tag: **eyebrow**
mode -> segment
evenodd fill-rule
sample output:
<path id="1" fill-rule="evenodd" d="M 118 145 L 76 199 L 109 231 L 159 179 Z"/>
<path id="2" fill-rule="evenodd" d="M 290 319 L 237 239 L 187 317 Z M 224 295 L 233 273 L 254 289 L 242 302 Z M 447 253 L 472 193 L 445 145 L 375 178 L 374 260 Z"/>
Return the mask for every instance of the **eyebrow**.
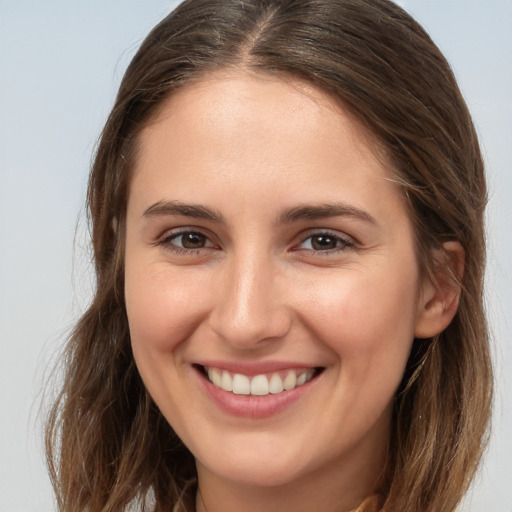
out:
<path id="1" fill-rule="evenodd" d="M 346 217 L 350 217 L 368 222 L 372 224 L 378 225 L 376 219 L 366 211 L 344 203 L 330 203 L 332 204 L 309 205 L 298 206 L 282 212 L 278 218 L 278 224 L 284 224 L 302 220 L 311 220 L 318 219 L 341 216 Z"/>
<path id="2" fill-rule="evenodd" d="M 222 224 L 226 224 L 225 220 L 221 213 L 204 206 L 199 205 L 187 204 L 176 201 L 159 201 L 146 209 L 143 214 L 143 217 L 150 217 L 148 218 L 170 215 L 178 215 L 195 218 L 208 220 Z"/>
<path id="3" fill-rule="evenodd" d="M 302 220 L 312 220 L 340 216 L 358 219 L 377 225 L 375 218 L 365 211 L 350 205 L 343 203 L 329 203 L 331 204 L 309 205 L 303 205 L 284 210 L 278 217 L 276 223 L 278 224 L 287 224 Z M 188 204 L 175 201 L 159 201 L 146 209 L 143 214 L 143 217 L 156 217 L 168 215 L 177 215 L 194 218 L 203 219 L 225 225 L 226 221 L 221 213 L 210 208 L 200 205 Z"/>

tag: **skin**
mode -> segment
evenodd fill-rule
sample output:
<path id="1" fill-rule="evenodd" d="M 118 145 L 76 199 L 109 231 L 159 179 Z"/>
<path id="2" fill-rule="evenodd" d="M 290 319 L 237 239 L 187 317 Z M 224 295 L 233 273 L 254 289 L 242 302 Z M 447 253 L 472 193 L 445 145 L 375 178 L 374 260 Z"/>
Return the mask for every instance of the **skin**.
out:
<path id="1" fill-rule="evenodd" d="M 452 317 L 445 306 L 448 302 L 433 285 L 420 280 L 410 219 L 398 187 L 392 181 L 388 166 L 357 122 L 328 96 L 304 83 L 242 72 L 216 73 L 174 94 L 163 107 L 158 117 L 143 130 L 128 202 L 127 215 L 125 296 L 134 356 L 144 383 L 165 417 L 196 458 L 200 492 L 197 502 L 198 511 L 348 511 L 378 489 L 389 440 L 393 397 L 400 382 L 415 335 L 427 337 L 442 329 Z M 204 391 L 203 379 L 193 365 L 205 359 L 234 362 L 289 361 L 324 369 L 297 402 L 268 418 L 241 418 L 221 410 Z M 307 205 L 316 206 L 344 204 L 344 210 L 333 216 L 283 219 L 283 213 Z M 202 218 L 157 208 L 165 201 L 209 208 L 223 219 Z M 199 243 L 194 249 L 183 248 L 183 231 L 199 233 Z"/>

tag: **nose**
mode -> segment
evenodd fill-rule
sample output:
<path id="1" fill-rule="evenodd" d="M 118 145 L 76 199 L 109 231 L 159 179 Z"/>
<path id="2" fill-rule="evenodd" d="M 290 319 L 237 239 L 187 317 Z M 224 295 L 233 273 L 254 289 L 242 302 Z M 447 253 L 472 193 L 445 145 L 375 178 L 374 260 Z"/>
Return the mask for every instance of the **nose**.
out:
<path id="1" fill-rule="evenodd" d="M 243 349 L 259 348 L 266 342 L 281 339 L 289 332 L 292 321 L 292 312 L 285 299 L 285 282 L 276 265 L 268 255 L 259 255 L 254 254 L 230 258 L 219 276 L 220 282 L 210 317 L 210 325 L 214 332 L 233 347 Z"/>

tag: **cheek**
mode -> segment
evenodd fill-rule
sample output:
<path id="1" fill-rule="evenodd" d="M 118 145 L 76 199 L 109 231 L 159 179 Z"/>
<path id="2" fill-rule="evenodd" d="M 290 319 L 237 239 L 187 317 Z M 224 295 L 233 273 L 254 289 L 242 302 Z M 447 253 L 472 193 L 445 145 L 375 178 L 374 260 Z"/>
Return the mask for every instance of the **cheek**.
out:
<path id="1" fill-rule="evenodd" d="M 407 360 L 414 336 L 417 311 L 418 278 L 414 267 L 409 264 L 410 272 L 402 267 L 399 271 L 379 272 L 371 271 L 346 273 L 338 280 L 334 278 L 325 282 L 317 281 L 314 294 L 312 294 L 307 306 L 310 328 L 341 358 L 343 371 L 359 376 L 372 372 L 372 375 L 384 371 L 394 372 L 400 377 Z"/>
<path id="2" fill-rule="evenodd" d="M 206 313 L 204 288 L 201 278 L 191 276 L 186 270 L 172 276 L 164 264 L 150 264 L 146 266 L 132 266 L 127 263 L 126 271 L 125 296 L 130 333 L 134 350 L 153 350 L 159 352 L 171 351 L 190 335 Z"/>
<path id="3" fill-rule="evenodd" d="M 396 273 L 394 279 L 373 273 L 366 275 L 354 272 L 350 279 L 346 276 L 334 287 L 335 281 L 318 287 L 314 299 L 310 303 L 309 326 L 317 338 L 330 348 L 337 362 L 333 369 L 337 385 L 333 387 L 332 401 L 334 410 L 349 411 L 355 436 L 359 430 L 363 431 L 370 425 L 375 424 L 382 415 L 389 414 L 389 408 L 403 375 L 413 341 L 416 312 L 416 288 L 410 284 L 417 282 L 417 276 L 413 271 L 409 275 Z M 337 428 L 339 416 L 332 415 L 333 428 Z M 397 279 L 401 274 L 404 279 Z M 410 285 L 404 288 L 405 282 Z"/>

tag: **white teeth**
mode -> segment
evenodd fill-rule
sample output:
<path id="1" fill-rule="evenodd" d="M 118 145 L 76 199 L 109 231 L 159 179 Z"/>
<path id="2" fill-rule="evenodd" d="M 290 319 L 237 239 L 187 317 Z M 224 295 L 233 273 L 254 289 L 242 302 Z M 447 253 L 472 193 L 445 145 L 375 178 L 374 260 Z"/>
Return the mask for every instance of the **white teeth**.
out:
<path id="1" fill-rule="evenodd" d="M 214 368 L 206 368 L 207 372 L 208 378 L 215 386 L 225 391 L 229 391 L 239 395 L 246 395 L 265 396 L 270 393 L 276 394 L 293 389 L 302 385 L 311 380 L 314 374 L 314 369 L 302 370 L 289 370 L 283 379 L 280 373 L 274 373 L 269 376 L 264 374 L 254 376 L 251 378 L 245 375 L 236 373 L 232 374 L 227 371 Z"/>
<path id="2" fill-rule="evenodd" d="M 297 383 L 297 376 L 295 372 L 291 371 L 289 371 L 286 376 L 283 382 L 283 386 L 285 390 L 289 390 L 294 389 Z"/>
<path id="3" fill-rule="evenodd" d="M 301 375 L 297 377 L 296 382 L 296 386 L 300 386 L 306 382 L 307 373 L 302 373 Z"/>
<path id="4" fill-rule="evenodd" d="M 283 382 L 279 374 L 273 374 L 270 380 L 269 385 L 269 389 L 270 393 L 276 394 L 282 392 L 284 388 L 283 387 Z"/>
<path id="5" fill-rule="evenodd" d="M 221 387 L 222 376 L 219 370 L 215 369 L 209 369 L 208 372 L 208 376 L 211 382 L 213 382 L 217 387 Z"/>
<path id="6" fill-rule="evenodd" d="M 226 391 L 232 391 L 233 389 L 232 382 L 232 378 L 229 372 L 225 371 L 222 373 L 221 384 L 220 382 L 220 387 Z"/>
<path id="7" fill-rule="evenodd" d="M 268 378 L 264 375 L 260 375 L 253 377 L 250 386 L 252 396 L 253 395 L 258 395 L 263 396 L 269 394 L 269 383 Z"/>
<path id="8" fill-rule="evenodd" d="M 249 395 L 251 392 L 251 384 L 249 379 L 247 376 L 240 374 L 234 374 L 232 382 L 232 390 L 234 394 L 245 395 Z"/>

